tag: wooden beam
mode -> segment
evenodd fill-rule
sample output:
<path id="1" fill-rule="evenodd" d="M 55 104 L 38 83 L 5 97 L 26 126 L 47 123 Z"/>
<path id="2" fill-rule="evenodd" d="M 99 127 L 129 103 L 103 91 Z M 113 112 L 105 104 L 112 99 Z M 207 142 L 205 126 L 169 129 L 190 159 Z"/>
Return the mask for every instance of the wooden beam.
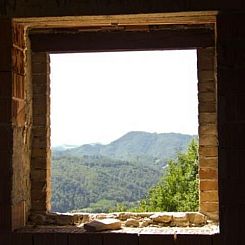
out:
<path id="1" fill-rule="evenodd" d="M 119 25 L 146 25 L 169 24 L 200 24 L 215 23 L 216 19 L 217 11 L 199 11 L 195 12 L 187 12 L 165 13 L 137 14 L 119 15 L 109 15 L 87 16 L 77 16 L 55 17 L 49 17 L 27 18 L 17 18 L 13 19 L 13 21 L 22 25 L 29 29 L 42 28 L 70 27 L 95 26 L 108 26 L 116 24 Z"/>
<path id="2" fill-rule="evenodd" d="M 212 30 L 203 28 L 203 29 L 196 28 L 198 29 L 182 30 L 172 30 L 170 29 L 166 30 L 144 31 L 111 31 L 89 32 L 83 32 L 73 33 L 69 32 L 51 33 L 43 34 L 45 33 L 36 33 L 30 34 L 31 45 L 32 51 L 37 52 L 88 52 L 111 51 L 138 50 L 153 50 L 176 49 L 186 49 L 204 47 L 210 47 L 214 46 L 214 35 Z"/>

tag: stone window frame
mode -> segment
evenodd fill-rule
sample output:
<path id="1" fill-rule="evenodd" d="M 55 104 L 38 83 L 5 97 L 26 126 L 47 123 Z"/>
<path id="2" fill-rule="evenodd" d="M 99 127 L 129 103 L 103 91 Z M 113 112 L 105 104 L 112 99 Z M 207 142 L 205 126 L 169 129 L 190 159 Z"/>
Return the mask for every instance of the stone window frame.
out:
<path id="1" fill-rule="evenodd" d="M 14 19 L 13 24 L 13 66 L 18 67 L 20 63 L 23 69 L 16 73 L 22 72 L 23 76 L 22 88 L 25 99 L 23 105 L 18 101 L 16 112 L 16 120 L 20 127 L 24 127 L 32 130 L 27 130 L 24 135 L 29 145 L 29 167 L 30 179 L 26 178 L 27 186 L 31 187 L 26 192 L 20 191 L 24 196 L 13 211 L 18 214 L 13 226 L 18 227 L 25 225 L 30 214 L 45 213 L 50 211 L 51 192 L 50 153 L 50 103 L 49 52 L 56 48 L 55 52 L 64 52 L 64 46 L 67 45 L 67 40 L 60 46 L 53 45 L 48 42 L 53 33 L 58 31 L 61 35 L 57 40 L 62 39 L 62 33 L 67 33 L 71 36 L 75 28 L 84 33 L 96 34 L 106 32 L 143 32 L 148 33 L 152 30 L 163 30 L 167 31 L 166 37 L 170 36 L 165 49 L 195 48 L 194 43 L 198 40 L 197 48 L 198 71 L 199 149 L 199 155 L 200 199 L 199 212 L 206 214 L 210 219 L 218 221 L 219 217 L 218 194 L 218 161 L 217 108 L 217 91 L 215 41 L 212 46 L 204 44 L 209 42 L 202 35 L 202 31 L 197 33 L 193 32 L 194 42 L 190 39 L 183 37 L 172 44 L 169 40 L 178 32 L 187 33 L 188 27 L 200 29 L 211 28 L 213 38 L 215 38 L 215 32 L 216 12 L 198 12 L 200 13 L 150 14 L 136 15 L 71 17 L 49 18 Z M 77 51 L 96 51 L 92 48 L 84 47 L 80 48 L 76 47 Z M 157 49 L 147 43 L 145 48 L 140 46 L 141 50 Z M 25 106 L 24 115 L 20 114 L 18 106 Z M 35 45 L 35 36 L 40 42 L 40 37 L 44 38 L 40 45 Z M 98 47 L 102 51 L 111 50 L 108 46 Z M 135 50 L 130 46 L 127 50 Z M 17 196 L 17 190 L 12 194 Z M 182 40 L 186 40 L 183 45 Z M 117 49 L 112 46 L 112 50 Z M 171 36 L 172 30 L 174 34 Z"/>

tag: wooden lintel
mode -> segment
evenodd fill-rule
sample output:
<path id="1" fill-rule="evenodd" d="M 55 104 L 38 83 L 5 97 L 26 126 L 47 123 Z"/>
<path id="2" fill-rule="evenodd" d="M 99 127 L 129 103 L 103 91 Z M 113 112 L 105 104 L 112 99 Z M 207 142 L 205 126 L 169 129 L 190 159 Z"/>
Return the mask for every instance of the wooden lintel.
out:
<path id="1" fill-rule="evenodd" d="M 215 41 L 213 31 L 208 29 L 200 29 L 185 30 L 171 30 L 149 31 L 135 31 L 131 32 L 125 31 L 110 31 L 94 32 L 66 33 L 51 33 L 43 34 L 36 33 L 30 35 L 31 45 L 32 51 L 37 52 L 88 52 L 111 51 L 138 50 L 153 50 L 176 49 L 187 49 L 203 47 L 213 47 Z"/>

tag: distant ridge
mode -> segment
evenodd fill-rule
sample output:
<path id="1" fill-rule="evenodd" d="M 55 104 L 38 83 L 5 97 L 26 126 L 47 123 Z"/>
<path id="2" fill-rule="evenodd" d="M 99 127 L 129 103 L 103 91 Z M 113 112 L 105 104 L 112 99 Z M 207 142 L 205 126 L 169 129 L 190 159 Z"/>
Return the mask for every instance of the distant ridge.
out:
<path id="1" fill-rule="evenodd" d="M 197 136 L 174 133 L 161 133 L 161 134 L 138 131 L 133 131 L 126 134 L 107 145 L 95 144 L 86 144 L 78 147 L 72 148 L 65 146 L 52 149 L 52 211 L 64 212 L 74 210 L 79 210 L 83 212 L 107 212 L 118 203 L 122 203 L 128 206 L 133 206 L 141 200 L 145 195 L 150 187 L 156 184 L 160 177 L 163 173 L 168 160 L 176 157 L 177 152 L 185 151 L 190 141 Z"/>
<path id="2" fill-rule="evenodd" d="M 198 136 L 176 133 L 152 133 L 141 131 L 131 131 L 119 138 L 106 145 L 98 144 L 85 144 L 81 146 L 72 148 L 64 148 L 63 153 L 65 155 L 80 157 L 86 155 L 90 156 L 93 155 L 98 155 L 128 160 L 128 156 L 135 157 L 141 157 L 145 156 L 164 159 L 170 158 L 176 155 L 176 152 L 183 151 L 191 140 Z M 57 148 L 53 148 L 54 154 L 57 150 Z"/>

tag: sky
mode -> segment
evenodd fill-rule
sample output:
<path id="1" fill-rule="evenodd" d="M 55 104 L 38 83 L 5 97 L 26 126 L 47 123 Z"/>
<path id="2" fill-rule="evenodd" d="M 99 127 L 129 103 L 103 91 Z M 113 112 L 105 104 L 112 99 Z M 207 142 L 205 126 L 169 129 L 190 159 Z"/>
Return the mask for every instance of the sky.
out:
<path id="1" fill-rule="evenodd" d="M 108 144 L 130 131 L 142 131 L 158 133 L 174 132 L 195 135 L 198 130 L 197 74 L 197 65 L 196 50 L 177 50 L 173 51 L 135 51 L 68 54 L 51 54 L 51 145 L 55 146 L 64 144 L 73 145 L 78 145 L 96 143 Z"/>

